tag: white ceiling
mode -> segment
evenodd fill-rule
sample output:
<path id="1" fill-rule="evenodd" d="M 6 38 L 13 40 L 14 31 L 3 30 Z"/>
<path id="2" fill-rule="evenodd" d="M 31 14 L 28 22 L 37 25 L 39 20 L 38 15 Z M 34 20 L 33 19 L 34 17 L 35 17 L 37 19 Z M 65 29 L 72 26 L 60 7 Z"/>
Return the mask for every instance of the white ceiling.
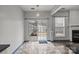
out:
<path id="1" fill-rule="evenodd" d="M 38 7 L 35 5 L 22 5 L 21 8 L 25 11 L 49 11 L 53 8 L 54 8 L 55 5 L 39 5 L 39 7 Z M 30 9 L 32 8 L 36 8 L 34 10 Z"/>
<path id="2" fill-rule="evenodd" d="M 39 7 L 38 7 L 35 5 L 21 5 L 20 7 L 25 11 L 50 11 L 56 7 L 54 6 L 58 6 L 56 5 L 39 5 Z M 64 8 L 67 10 L 79 10 L 79 5 L 61 5 L 63 9 Z M 34 10 L 30 9 L 32 8 L 36 8 Z"/>
<path id="3" fill-rule="evenodd" d="M 51 16 L 53 12 L 54 14 L 55 13 L 60 10 L 63 10 L 62 8 L 66 8 L 64 10 L 79 10 L 79 5 L 39 5 L 39 7 L 36 6 L 38 5 L 21 5 L 20 7 L 25 11 L 51 11 L 52 13 L 51 12 Z M 32 8 L 36 8 L 34 10 L 30 9 Z M 53 9 L 54 11 L 52 11 Z M 56 9 L 57 11 L 55 11 Z"/>
<path id="4" fill-rule="evenodd" d="M 79 10 L 79 5 L 63 5 L 62 8 L 65 8 L 67 10 Z"/>
<path id="5" fill-rule="evenodd" d="M 64 11 L 75 10 L 79 10 L 79 5 L 61 5 L 59 10 L 57 11 Z"/>

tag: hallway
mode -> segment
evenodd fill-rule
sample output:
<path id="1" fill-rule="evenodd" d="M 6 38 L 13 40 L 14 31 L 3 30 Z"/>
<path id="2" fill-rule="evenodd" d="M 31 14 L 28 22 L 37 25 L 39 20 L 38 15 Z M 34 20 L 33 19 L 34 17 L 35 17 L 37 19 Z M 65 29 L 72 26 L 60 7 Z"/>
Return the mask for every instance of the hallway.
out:
<path id="1" fill-rule="evenodd" d="M 50 42 L 46 43 L 32 42 L 26 42 L 14 53 L 17 54 L 73 54 L 73 52 L 63 44 L 59 43 L 52 43 Z"/>

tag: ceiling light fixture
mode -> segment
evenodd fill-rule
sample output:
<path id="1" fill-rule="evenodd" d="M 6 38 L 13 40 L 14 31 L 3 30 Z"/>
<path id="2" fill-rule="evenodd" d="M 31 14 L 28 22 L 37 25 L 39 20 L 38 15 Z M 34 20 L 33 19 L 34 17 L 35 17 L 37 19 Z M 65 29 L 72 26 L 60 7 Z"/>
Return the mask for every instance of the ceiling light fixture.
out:
<path id="1" fill-rule="evenodd" d="M 39 7 L 39 5 L 35 5 L 38 7 Z"/>
<path id="2" fill-rule="evenodd" d="M 38 18 L 40 15 L 38 11 L 36 15 Z"/>

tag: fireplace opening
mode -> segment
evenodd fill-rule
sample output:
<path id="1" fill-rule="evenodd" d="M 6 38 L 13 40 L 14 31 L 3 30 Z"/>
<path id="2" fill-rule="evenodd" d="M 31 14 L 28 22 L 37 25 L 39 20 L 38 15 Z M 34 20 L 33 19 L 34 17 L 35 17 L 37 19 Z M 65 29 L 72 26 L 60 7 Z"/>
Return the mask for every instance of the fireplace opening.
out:
<path id="1" fill-rule="evenodd" d="M 72 30 L 72 42 L 77 43 L 79 43 L 79 30 Z"/>

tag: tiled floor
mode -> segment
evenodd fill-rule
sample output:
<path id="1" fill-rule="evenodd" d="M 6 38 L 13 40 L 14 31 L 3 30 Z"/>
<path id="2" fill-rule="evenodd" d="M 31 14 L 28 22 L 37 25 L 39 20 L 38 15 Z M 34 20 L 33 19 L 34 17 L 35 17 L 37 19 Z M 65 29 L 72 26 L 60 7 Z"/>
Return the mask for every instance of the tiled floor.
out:
<path id="1" fill-rule="evenodd" d="M 65 47 L 65 45 L 58 43 L 53 43 L 49 42 L 46 44 L 41 44 L 38 42 L 27 42 L 25 43 L 17 50 L 15 54 L 72 54 L 73 53 L 69 48 Z"/>

